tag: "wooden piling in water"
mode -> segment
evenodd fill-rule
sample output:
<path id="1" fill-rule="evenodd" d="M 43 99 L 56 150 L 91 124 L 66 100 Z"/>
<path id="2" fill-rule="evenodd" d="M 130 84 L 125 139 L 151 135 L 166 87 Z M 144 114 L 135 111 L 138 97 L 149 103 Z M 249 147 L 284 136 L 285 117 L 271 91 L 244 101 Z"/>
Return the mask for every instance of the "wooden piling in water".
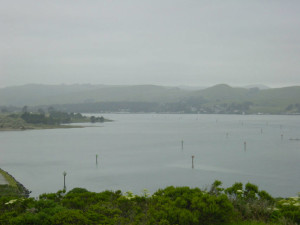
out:
<path id="1" fill-rule="evenodd" d="M 194 169 L 194 157 L 196 156 L 192 155 L 192 169 Z"/>
<path id="2" fill-rule="evenodd" d="M 65 178 L 67 174 L 64 170 L 63 174 L 64 178 L 64 190 L 66 190 L 66 187 Z"/>

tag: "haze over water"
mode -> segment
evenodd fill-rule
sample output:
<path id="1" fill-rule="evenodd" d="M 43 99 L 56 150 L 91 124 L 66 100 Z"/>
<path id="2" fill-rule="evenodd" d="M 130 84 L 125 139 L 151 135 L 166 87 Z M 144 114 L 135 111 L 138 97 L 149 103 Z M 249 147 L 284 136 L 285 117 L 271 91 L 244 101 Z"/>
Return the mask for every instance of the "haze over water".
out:
<path id="1" fill-rule="evenodd" d="M 84 124 L 90 127 L 81 128 L 0 132 L 0 167 L 10 173 L 36 196 L 45 192 L 55 192 L 63 188 L 63 172 L 67 171 L 66 184 L 68 190 L 77 187 L 82 187 L 92 191 L 99 192 L 105 190 L 121 190 L 125 192 L 130 190 L 139 195 L 145 187 L 152 193 L 158 189 L 171 185 L 206 188 L 217 179 L 222 181 L 225 188 L 236 182 L 254 183 L 274 196 L 295 196 L 300 190 L 300 141 L 288 139 L 300 139 L 300 127 L 298 116 L 238 115 L 212 115 L 146 114 L 108 114 L 104 117 L 115 120 L 114 122 L 101 124 Z M 194 169 L 192 169 L 192 155 L 194 155 Z M 98 154 L 98 163 L 96 166 L 96 154 Z"/>

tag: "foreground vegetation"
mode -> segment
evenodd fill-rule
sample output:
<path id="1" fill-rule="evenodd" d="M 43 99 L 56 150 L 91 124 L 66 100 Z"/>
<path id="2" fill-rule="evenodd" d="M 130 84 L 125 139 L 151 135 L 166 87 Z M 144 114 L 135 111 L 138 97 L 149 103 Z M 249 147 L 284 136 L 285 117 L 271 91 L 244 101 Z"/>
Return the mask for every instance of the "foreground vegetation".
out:
<path id="1" fill-rule="evenodd" d="M 17 198 L 13 196 L 2 196 L 0 199 L 0 224 L 158 224 L 162 225 L 175 224 L 203 224 L 207 225 L 212 224 L 243 225 L 286 224 L 300 224 L 300 204 L 299 197 L 295 197 L 286 199 L 274 199 L 267 192 L 259 190 L 257 186 L 250 183 L 244 185 L 240 183 L 236 183 L 231 187 L 223 189 L 220 181 L 215 181 L 209 190 L 200 190 L 199 188 L 179 187 L 175 187 L 171 186 L 164 189 L 160 189 L 150 196 L 146 189 L 141 195 L 137 196 L 130 192 L 123 193 L 120 191 L 106 191 L 98 193 L 90 192 L 82 188 L 75 188 L 67 193 L 60 191 L 56 193 L 44 194 L 40 195 L 38 199 L 30 198 Z"/>

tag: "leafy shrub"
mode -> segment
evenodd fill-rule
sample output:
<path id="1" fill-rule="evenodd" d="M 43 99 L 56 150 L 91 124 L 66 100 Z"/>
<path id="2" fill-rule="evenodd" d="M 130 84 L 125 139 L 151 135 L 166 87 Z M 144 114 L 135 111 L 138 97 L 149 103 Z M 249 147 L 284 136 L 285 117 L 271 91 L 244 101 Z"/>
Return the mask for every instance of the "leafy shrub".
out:
<path id="1" fill-rule="evenodd" d="M 192 189 L 187 187 L 176 187 L 171 186 L 161 190 L 157 191 L 154 195 L 153 200 L 153 207 L 151 211 L 152 216 L 154 221 L 161 222 L 167 220 L 171 224 L 221 224 L 230 221 L 233 214 L 233 207 L 227 196 L 223 194 L 217 195 L 213 195 L 204 192 L 197 188 Z"/>
<path id="2" fill-rule="evenodd" d="M 74 188 L 67 193 L 68 194 L 72 194 L 81 193 L 85 193 L 89 191 L 84 188 Z"/>
<path id="3" fill-rule="evenodd" d="M 226 189 L 221 188 L 222 182 L 216 180 L 207 192 L 198 188 L 180 187 L 174 187 L 172 186 L 156 191 L 151 197 L 146 190 L 139 196 L 129 192 L 122 194 L 121 191 L 106 191 L 98 193 L 90 192 L 83 188 L 74 188 L 66 194 L 63 190 L 56 193 L 44 194 L 40 195 L 39 199 L 11 197 L 7 196 L 0 197 L 0 224 L 41 224 L 45 225 L 56 224 L 155 224 L 167 225 L 172 224 L 186 224 L 190 225 L 197 224 L 250 224 L 277 224 L 294 225 L 300 223 L 300 202 L 299 197 L 293 197 L 285 199 L 275 200 L 265 191 L 260 191 L 256 185 L 248 183 L 245 186 L 241 183 L 236 183 Z"/>
<path id="4" fill-rule="evenodd" d="M 242 183 L 238 182 L 225 190 L 225 192 L 229 197 L 235 209 L 239 214 L 241 219 L 245 220 L 260 220 L 267 221 L 271 220 L 273 211 L 271 210 L 274 206 L 274 202 L 275 202 L 274 198 L 265 191 L 260 191 L 256 185 L 249 183 L 246 184 L 244 189 Z"/>
<path id="5" fill-rule="evenodd" d="M 283 199 L 277 202 L 277 207 L 279 210 L 281 216 L 291 220 L 292 221 L 298 224 L 300 224 L 300 197 L 289 197 L 291 198 Z"/>
<path id="6" fill-rule="evenodd" d="M 84 215 L 81 211 L 77 210 L 63 210 L 54 215 L 51 220 L 52 224 L 61 225 L 65 225 L 69 224 L 76 225 L 74 224 L 83 225 L 87 225 L 91 223 Z"/>

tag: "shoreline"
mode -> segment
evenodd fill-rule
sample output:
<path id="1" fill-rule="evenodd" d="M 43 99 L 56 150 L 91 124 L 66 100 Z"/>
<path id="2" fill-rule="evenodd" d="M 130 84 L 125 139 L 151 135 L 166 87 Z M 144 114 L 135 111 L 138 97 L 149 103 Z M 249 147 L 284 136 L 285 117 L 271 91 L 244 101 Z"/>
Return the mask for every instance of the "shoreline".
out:
<path id="1" fill-rule="evenodd" d="M 112 122 L 112 120 L 107 119 L 103 117 L 95 117 L 93 116 L 89 117 L 83 116 L 80 114 L 73 114 L 57 112 L 57 115 L 54 115 L 54 117 L 45 116 L 45 114 L 30 113 L 16 114 L 0 114 L 0 131 L 13 131 L 36 130 L 50 129 L 71 128 L 84 128 L 85 124 L 81 125 L 80 123 L 97 123 Z"/>
<path id="2" fill-rule="evenodd" d="M 0 132 L 3 131 L 20 131 L 37 130 L 54 129 L 59 129 L 76 128 L 83 128 L 86 126 L 82 126 L 74 125 L 75 126 L 69 125 L 63 125 L 59 126 L 55 126 L 51 127 L 52 126 L 46 127 L 32 127 L 16 128 L 9 128 L 11 127 L 5 128 L 0 128 Z"/>

